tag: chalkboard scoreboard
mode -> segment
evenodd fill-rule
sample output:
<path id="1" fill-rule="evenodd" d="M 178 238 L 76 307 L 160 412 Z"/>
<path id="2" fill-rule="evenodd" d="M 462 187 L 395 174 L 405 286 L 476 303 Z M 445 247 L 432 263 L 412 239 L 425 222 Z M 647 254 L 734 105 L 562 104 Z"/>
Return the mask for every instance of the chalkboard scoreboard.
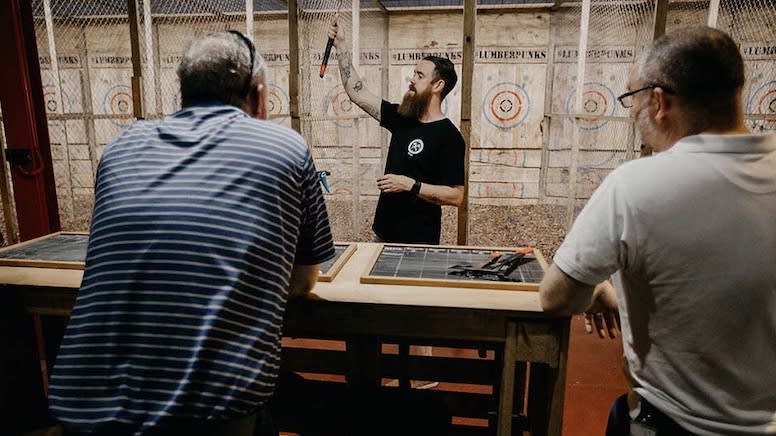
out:
<path id="1" fill-rule="evenodd" d="M 81 233 L 58 232 L 49 235 L 0 249 L 0 266 L 29 267 L 63 269 L 83 269 L 86 255 L 88 240 L 88 233 Z M 356 244 L 336 243 L 335 248 L 335 257 L 321 264 L 320 281 L 331 281 L 341 269 L 356 249 Z"/>
<path id="2" fill-rule="evenodd" d="M 486 268 L 496 259 L 515 254 L 516 248 L 453 247 L 391 245 L 386 244 L 378 251 L 376 256 L 367 268 L 367 273 L 361 277 L 361 283 L 475 288 L 532 291 L 537 291 L 544 274 L 546 264 L 541 253 L 534 249 L 517 249 L 523 251 L 520 256 L 514 256 L 514 265 L 503 274 L 492 272 Z"/>

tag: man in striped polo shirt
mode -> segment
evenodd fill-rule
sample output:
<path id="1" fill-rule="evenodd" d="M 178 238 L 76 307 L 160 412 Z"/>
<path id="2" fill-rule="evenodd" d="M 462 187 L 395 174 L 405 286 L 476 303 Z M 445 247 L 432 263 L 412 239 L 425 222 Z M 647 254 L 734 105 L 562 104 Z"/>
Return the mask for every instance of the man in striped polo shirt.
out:
<path id="1" fill-rule="evenodd" d="M 287 298 L 308 294 L 317 279 L 318 264 L 332 257 L 334 252 L 328 217 L 309 148 L 300 136 L 289 129 L 265 120 L 264 62 L 248 39 L 238 32 L 212 33 L 194 41 L 177 68 L 183 109 L 159 122 L 137 121 L 107 146 L 98 168 L 94 210 L 83 281 L 53 372 L 49 394 L 50 410 L 70 434 L 252 434 L 255 419 L 274 390 L 279 369 L 281 329 Z"/>

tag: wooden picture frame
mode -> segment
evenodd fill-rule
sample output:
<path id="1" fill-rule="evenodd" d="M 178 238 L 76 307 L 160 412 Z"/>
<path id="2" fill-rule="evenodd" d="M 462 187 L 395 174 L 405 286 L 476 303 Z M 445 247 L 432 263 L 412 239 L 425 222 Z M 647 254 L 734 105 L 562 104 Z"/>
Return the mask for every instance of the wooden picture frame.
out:
<path id="1" fill-rule="evenodd" d="M 457 280 L 453 279 L 444 279 L 397 277 L 370 275 L 385 246 L 420 248 L 467 250 L 479 250 L 508 252 L 515 251 L 518 247 L 505 248 L 501 247 L 461 246 L 447 246 L 396 244 L 380 244 L 373 257 L 369 260 L 363 273 L 360 278 L 360 283 L 367 284 L 398 285 L 461 288 L 470 288 L 496 290 L 538 292 L 540 283 L 515 282 L 468 279 Z M 548 266 L 545 259 L 540 250 L 533 248 L 533 256 L 545 272 Z"/>
<path id="2" fill-rule="evenodd" d="M 84 270 L 85 259 L 80 261 L 71 261 L 33 258 L 9 258 L 3 256 L 7 253 L 32 246 L 49 240 L 58 236 L 69 235 L 85 236 L 88 240 L 88 232 L 66 232 L 60 231 L 16 244 L 0 249 L 0 266 L 42 268 Z"/>
<path id="3" fill-rule="evenodd" d="M 344 246 L 346 247 L 343 253 L 338 257 L 327 271 L 321 271 L 317 281 L 322 282 L 332 282 L 336 276 L 344 266 L 357 249 L 357 245 L 354 243 L 335 243 L 335 248 L 338 246 Z"/>

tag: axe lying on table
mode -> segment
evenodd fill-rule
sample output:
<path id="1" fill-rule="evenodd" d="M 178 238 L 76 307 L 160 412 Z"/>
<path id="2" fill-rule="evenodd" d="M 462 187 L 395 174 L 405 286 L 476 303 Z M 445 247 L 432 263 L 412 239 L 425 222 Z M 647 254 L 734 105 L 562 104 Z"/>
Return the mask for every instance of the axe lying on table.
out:
<path id="1" fill-rule="evenodd" d="M 460 275 L 464 277 L 500 281 L 519 281 L 509 276 L 515 269 L 524 262 L 524 256 L 533 252 L 533 248 L 522 248 L 512 253 L 503 254 L 499 252 L 492 252 L 490 260 L 480 266 L 476 266 L 469 264 L 460 264 L 454 265 L 449 268 L 451 275 Z"/>

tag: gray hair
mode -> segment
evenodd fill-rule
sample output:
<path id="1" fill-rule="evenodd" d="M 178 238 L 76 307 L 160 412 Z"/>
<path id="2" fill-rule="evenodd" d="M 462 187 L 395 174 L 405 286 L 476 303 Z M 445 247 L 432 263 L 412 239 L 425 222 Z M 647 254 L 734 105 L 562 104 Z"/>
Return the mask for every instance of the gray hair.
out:
<path id="1" fill-rule="evenodd" d="M 737 46 L 730 36 L 719 30 L 705 26 L 684 29 L 658 38 L 643 53 L 638 64 L 639 78 L 646 84 L 659 85 L 680 98 L 691 115 L 697 115 L 697 119 L 720 120 L 729 120 L 733 111 L 737 111 L 738 97 L 744 85 L 745 79 L 743 59 Z"/>
<path id="2" fill-rule="evenodd" d="M 251 85 L 264 77 L 266 69 L 266 65 L 262 56 L 237 34 L 229 32 L 213 32 L 193 41 L 183 57 L 177 70 L 177 74 L 180 82 L 181 104 L 184 107 L 203 101 L 216 101 L 240 107 L 249 95 Z M 254 50 L 253 70 L 249 71 L 251 59 L 251 50 Z"/>

